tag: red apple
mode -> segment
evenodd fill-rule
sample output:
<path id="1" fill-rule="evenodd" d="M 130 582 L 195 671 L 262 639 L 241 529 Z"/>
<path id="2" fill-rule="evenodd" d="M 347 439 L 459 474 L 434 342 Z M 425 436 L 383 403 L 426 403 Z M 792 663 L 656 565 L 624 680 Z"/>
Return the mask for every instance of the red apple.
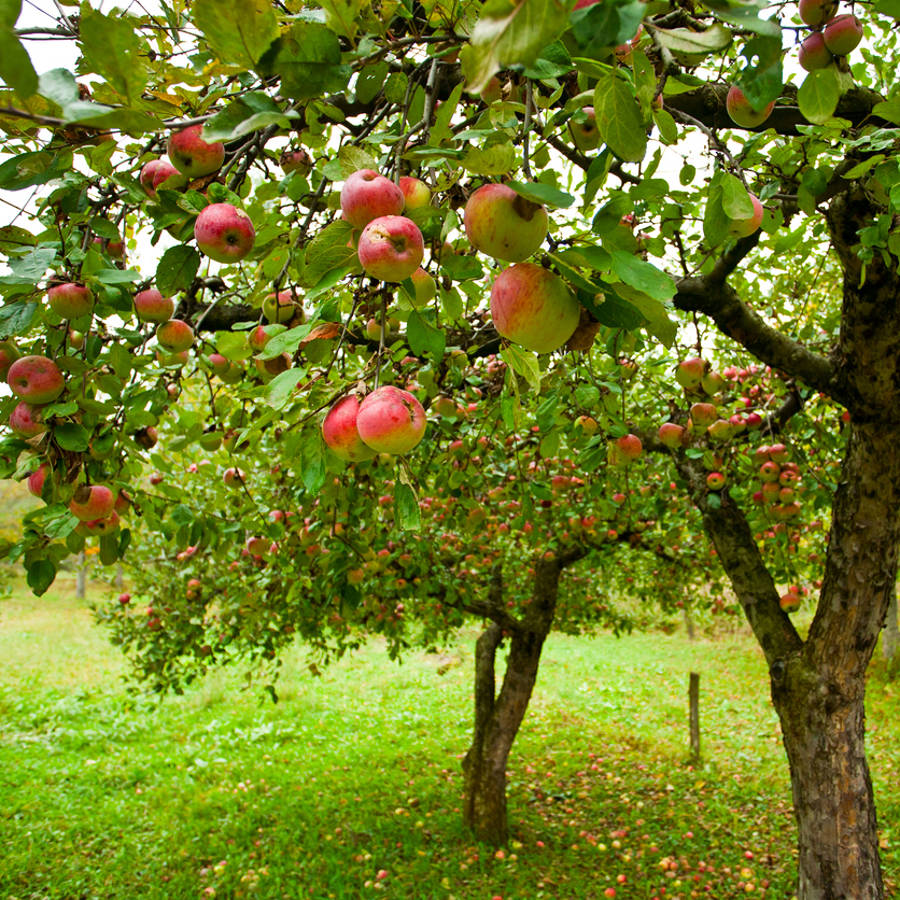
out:
<path id="1" fill-rule="evenodd" d="M 94 299 L 91 291 L 86 286 L 74 283 L 63 283 L 49 289 L 47 294 L 50 307 L 56 314 L 65 319 L 74 319 L 89 314 L 93 307 Z"/>
<path id="2" fill-rule="evenodd" d="M 528 349 L 540 353 L 547 353 L 559 349 L 569 340 L 579 323 L 581 307 L 573 293 L 558 275 L 533 263 L 516 263 L 497 275 L 491 290 L 491 313 L 494 325 L 499 334 Z"/>
<path id="3" fill-rule="evenodd" d="M 248 214 L 229 203 L 214 203 L 204 208 L 197 218 L 194 228 L 194 236 L 201 251 L 215 261 L 225 263 L 237 262 L 247 256 L 253 247 L 255 239 L 255 230 Z"/>
<path id="4" fill-rule="evenodd" d="M 49 466 L 45 463 L 40 465 L 37 469 L 28 476 L 27 483 L 27 488 L 31 494 L 39 498 L 42 496 L 46 478 L 50 471 Z"/>
<path id="5" fill-rule="evenodd" d="M 170 319 L 159 325 L 156 331 L 156 337 L 161 347 L 172 353 L 179 353 L 188 350 L 194 343 L 194 332 L 190 325 L 179 319 Z"/>
<path id="6" fill-rule="evenodd" d="M 823 37 L 825 46 L 834 56 L 845 56 L 854 50 L 861 41 L 863 34 L 863 26 L 859 19 L 851 14 L 843 14 L 832 19 L 824 26 Z"/>
<path id="7" fill-rule="evenodd" d="M 44 421 L 39 408 L 25 402 L 21 402 L 13 409 L 9 419 L 9 426 L 17 435 L 25 439 L 29 439 L 46 433 L 48 428 Z"/>
<path id="8" fill-rule="evenodd" d="M 693 391 L 698 389 L 701 385 L 702 381 L 707 369 L 707 363 L 701 358 L 693 358 L 680 362 L 676 370 L 675 377 L 677 382 L 687 391 Z"/>
<path id="9" fill-rule="evenodd" d="M 426 426 L 425 410 L 413 394 L 390 385 L 378 388 L 366 396 L 359 407 L 356 423 L 360 438 L 372 449 L 380 453 L 403 454 L 413 449 L 423 438 Z"/>
<path id="10" fill-rule="evenodd" d="M 124 259 L 125 255 L 125 246 L 123 240 L 110 240 L 99 237 L 94 237 L 92 242 L 100 251 L 105 251 L 108 256 L 114 259 Z"/>
<path id="11" fill-rule="evenodd" d="M 259 325 L 249 331 L 247 335 L 248 346 L 256 353 L 261 352 L 270 339 L 270 336 L 266 333 L 265 326 Z"/>
<path id="12" fill-rule="evenodd" d="M 686 431 L 684 427 L 675 423 L 668 422 L 661 425 L 658 431 L 658 436 L 661 442 L 667 447 L 671 449 L 679 449 L 683 444 L 685 437 Z"/>
<path id="13" fill-rule="evenodd" d="M 130 593 L 124 592 L 118 595 L 117 601 L 120 605 L 125 606 L 129 604 L 131 599 Z"/>
<path id="14" fill-rule="evenodd" d="M 431 201 L 431 192 L 427 185 L 420 179 L 410 176 L 404 176 L 399 179 L 398 186 L 403 194 L 405 202 L 404 210 L 413 210 L 429 206 Z"/>
<path id="15" fill-rule="evenodd" d="M 167 144 L 167 153 L 171 162 L 178 171 L 192 178 L 196 178 L 216 172 L 224 164 L 225 148 L 223 143 L 208 143 L 201 138 L 202 124 L 190 126 L 171 135 Z"/>
<path id="16" fill-rule="evenodd" d="M 136 294 L 133 301 L 137 318 L 142 322 L 163 323 L 171 319 L 175 309 L 175 304 L 172 298 L 162 296 L 161 292 L 155 288 L 145 290 Z"/>
<path id="17" fill-rule="evenodd" d="M 809 72 L 825 68 L 833 63 L 834 57 L 825 45 L 824 37 L 821 32 L 813 32 L 802 41 L 799 49 L 798 60 L 802 68 Z"/>
<path id="18" fill-rule="evenodd" d="M 404 209 L 405 199 L 402 189 L 389 179 L 370 169 L 363 169 L 355 172 L 348 177 L 343 186 L 340 195 L 340 201 L 343 218 L 355 228 L 362 229 L 374 219 L 389 216 L 399 216 Z"/>
<path id="19" fill-rule="evenodd" d="M 49 404 L 61 395 L 65 386 L 63 375 L 53 361 L 45 357 L 34 355 L 22 357 L 13 362 L 7 373 L 7 382 L 13 393 L 21 399 L 33 405 Z"/>
<path id="20" fill-rule="evenodd" d="M 717 409 L 714 404 L 703 402 L 693 403 L 690 409 L 691 422 L 696 426 L 701 427 L 705 427 L 712 424 L 718 417 Z"/>
<path id="21" fill-rule="evenodd" d="M 745 219 L 738 219 L 730 220 L 729 225 L 729 233 L 734 236 L 741 238 L 746 237 L 756 232 L 759 228 L 762 222 L 764 209 L 758 198 L 752 194 L 748 194 L 753 207 L 753 214 L 749 217 Z"/>
<path id="22" fill-rule="evenodd" d="M 349 395 L 336 402 L 328 412 L 322 424 L 322 434 L 326 445 L 340 458 L 350 462 L 356 462 L 370 459 L 375 456 L 375 451 L 364 443 L 360 437 L 357 427 L 357 419 L 360 403 L 355 395 Z"/>
<path id="23" fill-rule="evenodd" d="M 633 434 L 625 434 L 609 445 L 608 460 L 610 465 L 617 467 L 621 467 L 626 466 L 633 462 L 641 456 L 642 452 L 642 444 L 639 438 Z"/>
<path id="24" fill-rule="evenodd" d="M 735 85 L 730 88 L 726 97 L 726 109 L 733 122 L 742 128 L 756 128 L 768 119 L 775 105 L 774 100 L 768 104 L 761 110 L 755 109 L 740 88 Z"/>
<path id="25" fill-rule="evenodd" d="M 424 253 L 424 243 L 422 233 L 413 221 L 401 215 L 387 215 L 372 220 L 365 226 L 359 240 L 358 251 L 359 260 L 365 272 L 372 277 L 388 282 L 400 282 L 412 275 L 421 264 Z"/>
<path id="26" fill-rule="evenodd" d="M 161 186 L 165 188 L 178 189 L 184 185 L 185 179 L 178 170 L 167 161 L 160 159 L 155 159 L 145 164 L 140 173 L 140 182 L 149 196 L 153 199 L 157 199 L 157 189 Z"/>
<path id="27" fill-rule="evenodd" d="M 69 506 L 70 511 L 80 520 L 84 522 L 94 520 L 107 518 L 114 510 L 116 498 L 112 491 L 104 485 L 82 485 L 77 488 Z"/>
<path id="28" fill-rule="evenodd" d="M 801 604 L 801 597 L 793 591 L 789 591 L 780 597 L 779 602 L 781 609 L 788 613 L 793 612 L 800 608 Z"/>
<path id="29" fill-rule="evenodd" d="M 511 188 L 503 184 L 491 183 L 480 187 L 469 197 L 464 213 L 464 224 L 467 236 L 473 247 L 496 259 L 511 262 L 519 262 L 524 260 L 538 249 L 546 236 L 549 223 L 546 208 L 520 196 Z"/>
<path id="30" fill-rule="evenodd" d="M 724 487 L 726 479 L 722 473 L 718 472 L 712 472 L 708 474 L 706 481 L 708 488 L 713 491 L 719 491 Z"/>
<path id="31" fill-rule="evenodd" d="M 119 516 L 113 511 L 109 516 L 82 521 L 76 528 L 76 532 L 85 537 L 101 537 L 111 533 L 119 527 Z"/>

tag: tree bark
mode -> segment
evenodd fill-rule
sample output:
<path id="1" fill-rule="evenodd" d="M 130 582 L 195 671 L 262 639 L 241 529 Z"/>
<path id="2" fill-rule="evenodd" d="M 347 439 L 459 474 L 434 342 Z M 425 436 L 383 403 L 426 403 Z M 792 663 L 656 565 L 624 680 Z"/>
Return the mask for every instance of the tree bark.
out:
<path id="1" fill-rule="evenodd" d="M 890 599 L 887 616 L 882 637 L 882 652 L 892 671 L 897 655 L 897 650 L 900 645 L 900 622 L 898 618 L 898 605 L 896 589 L 892 594 Z"/>
<path id="2" fill-rule="evenodd" d="M 472 742 L 463 763 L 465 789 L 464 820 L 478 840 L 496 846 L 506 843 L 509 837 L 506 791 L 506 773 L 509 754 L 526 711 L 536 681 L 543 645 L 553 623 L 557 601 L 559 577 L 565 566 L 581 554 L 573 555 L 568 559 L 536 560 L 533 594 L 528 613 L 510 630 L 510 648 L 500 693 L 496 695 L 495 660 L 504 632 L 496 622 L 489 625 L 477 641 L 475 671 L 475 723 Z"/>

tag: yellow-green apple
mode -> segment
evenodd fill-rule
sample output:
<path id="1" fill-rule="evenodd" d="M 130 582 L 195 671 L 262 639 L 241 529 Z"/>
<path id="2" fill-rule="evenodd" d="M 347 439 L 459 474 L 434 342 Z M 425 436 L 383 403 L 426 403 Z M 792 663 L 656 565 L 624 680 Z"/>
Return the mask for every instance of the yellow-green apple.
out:
<path id="1" fill-rule="evenodd" d="M 413 307 L 419 309 L 426 305 L 436 296 L 437 288 L 434 278 L 423 268 L 419 267 L 410 277 L 413 285 L 414 291 L 413 295 L 406 294 L 409 298 Z"/>
<path id="2" fill-rule="evenodd" d="M 13 362 L 20 357 L 18 350 L 12 341 L 0 341 L 0 379 L 6 379 L 9 369 Z"/>
<path id="3" fill-rule="evenodd" d="M 714 396 L 721 391 L 725 384 L 724 378 L 717 372 L 711 370 L 703 376 L 701 383 L 702 388 L 705 393 L 710 396 Z"/>
<path id="4" fill-rule="evenodd" d="M 154 159 L 145 164 L 140 173 L 140 182 L 147 194 L 153 199 L 157 199 L 157 189 L 161 186 L 165 188 L 178 189 L 184 185 L 185 179 L 178 170 L 167 161 L 160 159 Z"/>
<path id="5" fill-rule="evenodd" d="M 627 434 L 620 437 L 610 444 L 608 450 L 608 461 L 611 466 L 620 467 L 626 466 L 633 462 L 641 456 L 642 452 L 642 444 L 639 438 L 633 434 Z"/>
<path id="6" fill-rule="evenodd" d="M 600 142 L 600 137 L 596 122 L 595 112 L 593 106 L 584 106 L 580 112 L 575 114 L 569 122 L 569 128 L 574 145 L 579 151 L 584 152 L 596 149 Z"/>
<path id="7" fill-rule="evenodd" d="M 299 172 L 304 176 L 308 175 L 313 166 L 313 161 L 307 151 L 301 148 L 297 149 L 292 149 L 288 148 L 283 151 L 279 159 L 279 163 L 283 171 L 287 174 L 294 172 Z"/>
<path id="8" fill-rule="evenodd" d="M 658 436 L 661 442 L 667 447 L 671 449 L 679 449 L 683 444 L 685 439 L 686 429 L 682 426 L 675 423 L 667 422 L 660 426 L 658 430 Z"/>
<path id="9" fill-rule="evenodd" d="M 781 609 L 788 613 L 793 612 L 800 608 L 801 602 L 801 597 L 796 593 L 792 591 L 788 591 L 780 597 L 779 602 Z"/>
<path id="10" fill-rule="evenodd" d="M 25 439 L 29 439 L 44 434 L 48 429 L 39 408 L 23 401 L 17 404 L 10 415 L 9 426 L 17 435 Z"/>
<path id="11" fill-rule="evenodd" d="M 750 102 L 744 93 L 738 86 L 734 85 L 729 90 L 726 96 L 726 110 L 734 123 L 745 128 L 756 128 L 767 120 L 775 106 L 775 102 L 771 101 L 761 110 L 757 110 Z"/>
<path id="12" fill-rule="evenodd" d="M 735 428 L 730 421 L 717 418 L 713 423 L 708 426 L 707 433 L 711 440 L 718 442 L 729 440 L 735 434 Z"/>
<path id="13" fill-rule="evenodd" d="M 26 482 L 28 491 L 39 499 L 42 495 L 47 476 L 50 470 L 46 463 L 42 463 L 36 470 L 29 475 Z"/>
<path id="14" fill-rule="evenodd" d="M 581 307 L 573 293 L 558 275 L 540 266 L 530 263 L 517 263 L 502 271 L 493 282 L 490 304 L 493 323 L 498 333 L 525 348 L 540 353 L 551 352 L 563 346 L 571 337 L 579 323 Z"/>
<path id="15" fill-rule="evenodd" d="M 269 323 L 283 323 L 290 322 L 295 316 L 299 316 L 301 323 L 304 318 L 303 308 L 294 299 L 294 291 L 290 290 L 279 291 L 277 295 L 273 292 L 267 295 L 263 301 L 262 306 L 263 314 Z"/>
<path id="16" fill-rule="evenodd" d="M 481 185 L 469 198 L 464 211 L 464 225 L 468 239 L 474 248 L 496 259 L 511 262 L 523 261 L 540 247 L 548 231 L 549 219 L 545 208 L 519 195 L 507 185 L 496 183 Z"/>
<path id="17" fill-rule="evenodd" d="M 421 404 L 413 394 L 391 385 L 385 385 L 367 395 L 360 404 L 356 419 L 356 426 L 360 437 L 367 446 L 379 453 L 404 454 L 418 445 L 424 435 L 427 422 L 425 412 Z"/>
<path id="18" fill-rule="evenodd" d="M 203 209 L 198 216 L 194 228 L 194 236 L 201 251 L 215 261 L 225 263 L 237 262 L 247 256 L 253 247 L 255 239 L 255 230 L 248 214 L 231 204 L 222 202 L 211 204 Z"/>
<path id="19" fill-rule="evenodd" d="M 375 456 L 376 451 L 369 447 L 361 440 L 357 427 L 357 419 L 360 403 L 355 395 L 348 395 L 335 403 L 326 415 L 322 424 L 322 433 L 325 444 L 340 458 L 350 462 L 369 460 Z"/>
<path id="20" fill-rule="evenodd" d="M 209 143 L 201 138 L 202 124 L 190 126 L 172 134 L 167 142 L 167 153 L 172 164 L 178 171 L 192 178 L 196 178 L 216 172 L 223 165 L 225 154 L 224 144 L 219 142 Z"/>
<path id="21" fill-rule="evenodd" d="M 207 358 L 213 371 L 225 384 L 236 384 L 242 377 L 242 369 L 222 355 L 217 353 L 213 353 Z"/>
<path id="22" fill-rule="evenodd" d="M 822 32 L 813 32 L 801 42 L 798 54 L 798 60 L 802 68 L 809 72 L 827 67 L 834 61 L 834 57 L 825 44 Z"/>
<path id="23" fill-rule="evenodd" d="M 837 0 L 799 0 L 798 9 L 801 20 L 806 24 L 814 28 L 816 28 L 823 25 L 834 16 L 838 6 Z"/>
<path id="24" fill-rule="evenodd" d="M 163 323 L 171 319 L 175 309 L 174 299 L 168 297 L 164 297 L 158 289 L 153 288 L 142 291 L 136 294 L 133 301 L 137 318 L 142 322 Z"/>
<path id="25" fill-rule="evenodd" d="M 386 177 L 370 169 L 363 169 L 352 173 L 343 184 L 340 194 L 340 202 L 343 218 L 355 228 L 361 229 L 374 219 L 386 216 L 396 216 L 403 212 L 405 197 L 399 186 Z"/>
<path id="26" fill-rule="evenodd" d="M 156 331 L 156 337 L 160 346 L 171 353 L 178 353 L 188 350 L 194 343 L 194 332 L 189 324 L 179 319 L 170 319 L 159 325 Z"/>
<path id="27" fill-rule="evenodd" d="M 47 295 L 50 307 L 56 314 L 65 319 L 75 319 L 90 313 L 93 307 L 94 301 L 93 295 L 90 289 L 83 285 L 70 282 L 56 285 L 49 289 Z"/>
<path id="28" fill-rule="evenodd" d="M 14 394 L 21 399 L 33 405 L 49 404 L 58 398 L 64 390 L 65 382 L 62 373 L 53 361 L 43 356 L 32 355 L 21 357 L 14 361 L 9 368 L 7 375 L 7 382 Z"/>
<path id="29" fill-rule="evenodd" d="M 850 14 L 838 15 L 826 23 L 824 28 L 823 37 L 825 46 L 834 56 L 845 56 L 858 46 L 863 36 L 863 25 L 855 15 Z"/>
<path id="30" fill-rule="evenodd" d="M 680 362 L 675 373 L 676 381 L 686 390 L 691 391 L 696 390 L 701 386 L 702 380 L 707 370 L 707 363 L 701 358 L 692 358 Z"/>
<path id="31" fill-rule="evenodd" d="M 709 489 L 713 491 L 720 491 L 724 486 L 726 480 L 724 474 L 717 472 L 712 472 L 707 475 L 706 483 Z"/>
<path id="32" fill-rule="evenodd" d="M 400 282 L 412 275 L 421 264 L 424 253 L 424 243 L 422 234 L 417 225 L 408 217 L 397 215 L 386 215 L 374 219 L 366 225 L 360 237 L 357 250 L 360 263 L 365 272 L 372 277 L 388 282 Z"/>
<path id="33" fill-rule="evenodd" d="M 198 442 L 203 449 L 210 451 L 218 450 L 222 444 L 222 434 L 218 431 L 213 430 L 204 432 L 198 439 Z"/>
<path id="34" fill-rule="evenodd" d="M 398 186 L 403 194 L 405 202 L 404 210 L 413 210 L 429 206 L 431 201 L 431 192 L 426 183 L 419 179 L 411 176 L 404 176 L 399 179 Z"/>
<path id="35" fill-rule="evenodd" d="M 254 360 L 255 367 L 267 380 L 287 370 L 291 365 L 291 358 L 289 354 L 285 352 L 277 356 L 265 360 L 259 359 Z"/>
<path id="36" fill-rule="evenodd" d="M 753 212 L 751 216 L 745 219 L 735 219 L 729 220 L 728 230 L 731 235 L 742 238 L 750 235 L 756 232 L 759 228 L 762 222 L 764 209 L 758 198 L 752 194 L 748 194 L 753 207 Z"/>
<path id="37" fill-rule="evenodd" d="M 84 344 L 84 333 L 73 329 L 69 329 L 67 335 L 68 343 L 71 348 L 78 350 L 82 348 Z"/>
<path id="38" fill-rule="evenodd" d="M 263 537 L 253 536 L 247 539 L 245 543 L 245 548 L 251 556 L 264 556 L 268 554 L 271 542 Z"/>
<path id="39" fill-rule="evenodd" d="M 718 418 L 717 409 L 714 404 L 703 402 L 693 403 L 690 409 L 690 416 L 692 424 L 699 427 L 705 427 L 713 423 Z"/>
<path id="40" fill-rule="evenodd" d="M 116 498 L 110 488 L 104 485 L 81 485 L 76 489 L 69 506 L 70 511 L 81 521 L 88 521 L 106 518 L 113 512 Z"/>
<path id="41" fill-rule="evenodd" d="M 599 424 L 593 417 L 585 415 L 579 415 L 574 422 L 576 428 L 580 430 L 584 434 L 590 436 L 594 435 L 599 430 Z"/>
<path id="42" fill-rule="evenodd" d="M 780 474 L 780 466 L 772 460 L 768 460 L 761 465 L 759 469 L 759 476 L 762 481 L 768 483 L 774 483 L 778 481 Z"/>

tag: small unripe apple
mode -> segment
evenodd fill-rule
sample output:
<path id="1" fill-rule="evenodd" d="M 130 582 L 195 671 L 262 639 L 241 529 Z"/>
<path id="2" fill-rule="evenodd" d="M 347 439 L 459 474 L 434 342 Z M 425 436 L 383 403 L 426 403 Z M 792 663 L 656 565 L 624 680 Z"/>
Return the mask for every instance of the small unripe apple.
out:
<path id="1" fill-rule="evenodd" d="M 633 434 L 627 434 L 618 438 L 609 446 L 608 455 L 609 464 L 615 467 L 623 467 L 629 465 L 640 457 L 642 453 L 642 444 L 639 438 Z"/>
<path id="2" fill-rule="evenodd" d="M 117 601 L 120 605 L 125 606 L 129 604 L 131 600 L 131 596 L 130 593 L 124 592 L 118 596 Z"/>
<path id="3" fill-rule="evenodd" d="M 10 366 L 7 373 L 7 382 L 13 393 L 21 399 L 33 405 L 42 405 L 51 403 L 61 395 L 65 386 L 63 375 L 53 361 L 45 357 L 35 355 L 18 358 Z"/>
<path id="4" fill-rule="evenodd" d="M 532 263 L 516 263 L 497 275 L 491 290 L 491 314 L 495 328 L 500 335 L 530 350 L 540 353 L 552 352 L 563 346 L 573 334 L 580 320 L 581 306 L 567 285 L 557 274 Z"/>
<path id="5" fill-rule="evenodd" d="M 857 47 L 863 37 L 863 26 L 859 19 L 851 14 L 843 14 L 832 19 L 824 26 L 823 37 L 825 46 L 834 56 L 845 56 Z"/>
<path id="6" fill-rule="evenodd" d="M 569 122 L 569 128 L 575 148 L 584 153 L 596 149 L 600 142 L 600 135 L 597 126 L 595 112 L 593 106 L 584 106 L 581 111 L 582 115 L 579 122 L 574 116 Z"/>
<path id="7" fill-rule="evenodd" d="M 707 363 L 701 358 L 693 358 L 680 362 L 677 368 L 675 375 L 676 380 L 685 390 L 690 391 L 697 390 L 701 385 L 702 381 L 707 369 Z"/>
<path id="8" fill-rule="evenodd" d="M 431 192 L 427 185 L 420 179 L 410 176 L 404 176 L 399 179 L 398 185 L 404 196 L 405 203 L 404 210 L 409 211 L 429 206 L 431 201 Z"/>
<path id="9" fill-rule="evenodd" d="M 190 325 L 179 319 L 171 319 L 159 325 L 156 331 L 156 337 L 161 347 L 172 353 L 179 353 L 188 350 L 194 343 L 194 332 Z"/>
<path id="10" fill-rule="evenodd" d="M 198 438 L 198 442 L 202 448 L 211 452 L 219 449 L 222 444 L 222 433 L 214 430 L 205 432 Z"/>
<path id="11" fill-rule="evenodd" d="M 9 426 L 17 435 L 25 439 L 33 438 L 46 433 L 48 429 L 39 408 L 23 401 L 16 405 L 9 417 Z"/>
<path id="12" fill-rule="evenodd" d="M 549 224 L 548 215 L 544 207 L 522 197 L 507 185 L 496 183 L 482 185 L 468 199 L 464 213 L 464 224 L 467 236 L 474 248 L 494 258 L 508 262 L 519 262 L 524 260 L 538 249 L 546 236 Z"/>
<path id="13" fill-rule="evenodd" d="M 145 164 L 140 173 L 140 182 L 149 196 L 153 199 L 157 199 L 157 189 L 161 187 L 175 190 L 184 186 L 185 178 L 179 171 L 166 160 L 156 159 Z"/>
<path id="14" fill-rule="evenodd" d="M 403 191 L 389 179 L 370 169 L 363 169 L 352 173 L 345 182 L 340 193 L 340 201 L 343 218 L 355 228 L 362 229 L 372 220 L 386 216 L 398 216 L 402 213 L 405 202 Z"/>
<path id="15" fill-rule="evenodd" d="M 287 174 L 297 171 L 304 176 L 308 175 L 313 166 L 313 160 L 304 148 L 299 149 L 286 149 L 281 155 L 279 163 L 283 171 Z"/>
<path id="16" fill-rule="evenodd" d="M 302 323 L 304 316 L 302 307 L 295 303 L 293 290 L 279 291 L 277 298 L 274 292 L 267 295 L 263 301 L 262 308 L 263 314 L 269 323 L 284 323 L 289 322 L 298 314 Z"/>
<path id="17" fill-rule="evenodd" d="M 716 442 L 720 442 L 728 440 L 735 434 L 735 427 L 730 421 L 723 419 L 718 419 L 708 426 L 707 433 L 710 439 Z"/>
<path id="18" fill-rule="evenodd" d="M 422 234 L 417 225 L 409 218 L 398 215 L 387 215 L 372 220 L 364 228 L 359 240 L 358 249 L 359 260 L 365 272 L 372 277 L 387 282 L 400 282 L 411 276 L 421 264 L 424 254 L 424 242 Z"/>
<path id="19" fill-rule="evenodd" d="M 724 487 L 726 479 L 722 473 L 718 472 L 712 472 L 707 475 L 706 483 L 709 489 L 713 491 L 719 491 Z"/>
<path id="20" fill-rule="evenodd" d="M 48 290 L 47 296 L 50 307 L 56 314 L 65 319 L 74 319 L 79 318 L 90 313 L 93 307 L 94 301 L 93 294 L 86 286 L 74 283 L 66 283 L 57 285 Z"/>
<path id="21" fill-rule="evenodd" d="M 334 403 L 322 423 L 322 434 L 326 445 L 340 458 L 350 462 L 356 462 L 370 459 L 375 456 L 376 451 L 365 444 L 360 437 L 357 427 L 357 419 L 360 403 L 355 395 L 349 395 Z"/>
<path id="22" fill-rule="evenodd" d="M 768 119 L 775 105 L 773 100 L 761 110 L 755 109 L 740 88 L 735 85 L 730 88 L 726 97 L 726 110 L 734 123 L 744 128 L 756 128 Z"/>
<path id="23" fill-rule="evenodd" d="M 822 25 L 833 17 L 838 7 L 838 0 L 799 0 L 798 9 L 800 18 L 803 22 L 811 27 L 816 28 Z"/>
<path id="24" fill-rule="evenodd" d="M 799 49 L 798 60 L 802 68 L 809 72 L 825 68 L 833 63 L 834 57 L 825 45 L 824 38 L 821 32 L 813 32 L 802 41 Z"/>
<path id="25" fill-rule="evenodd" d="M 80 535 L 86 537 L 102 537 L 115 531 L 119 526 L 119 516 L 113 511 L 110 515 L 100 518 L 81 521 L 76 528 L 76 532 Z"/>
<path id="26" fill-rule="evenodd" d="M 661 442 L 667 447 L 671 449 L 679 449 L 682 445 L 685 439 L 686 429 L 682 426 L 671 422 L 662 424 L 658 430 L 658 436 Z"/>
<path id="27" fill-rule="evenodd" d="M 40 498 L 42 495 L 47 476 L 50 472 L 50 468 L 46 463 L 42 463 L 38 468 L 28 476 L 27 483 L 27 489 L 33 495 Z"/>
<path id="28" fill-rule="evenodd" d="M 69 506 L 70 511 L 81 521 L 88 521 L 107 518 L 114 510 L 116 498 L 112 491 L 104 485 L 82 485 L 77 488 Z"/>
<path id="29" fill-rule="evenodd" d="M 196 178 L 216 172 L 224 164 L 225 148 L 223 142 L 208 143 L 201 138 L 202 124 L 190 126 L 171 135 L 167 144 L 167 153 L 171 162 L 178 171 L 192 178 Z"/>
<path id="30" fill-rule="evenodd" d="M 20 357 L 18 350 L 12 341 L 0 341 L 0 379 L 6 379 L 9 369 L 14 361 Z"/>
<path id="31" fill-rule="evenodd" d="M 247 213 L 228 203 L 214 203 L 204 208 L 197 217 L 194 228 L 194 236 L 201 251 L 215 261 L 225 263 L 232 263 L 243 259 L 252 250 L 255 239 L 255 231 L 251 220 Z"/>
<path id="32" fill-rule="evenodd" d="M 223 481 L 226 486 L 234 486 L 243 483 L 245 479 L 245 473 L 237 467 L 228 467 L 223 474 Z"/>
<path id="33" fill-rule="evenodd" d="M 762 204 L 756 196 L 752 194 L 748 194 L 753 207 L 753 214 L 749 217 L 745 219 L 732 219 L 729 223 L 729 233 L 734 236 L 741 238 L 751 235 L 757 231 L 761 225 L 763 217 L 764 211 Z"/>
<path id="34" fill-rule="evenodd" d="M 154 288 L 142 291 L 136 294 L 133 301 L 137 318 L 142 322 L 163 323 L 171 319 L 175 309 L 175 304 L 172 298 L 164 297 L 159 290 Z"/>
<path id="35" fill-rule="evenodd" d="M 409 452 L 419 443 L 424 435 L 427 423 L 425 411 L 415 396 L 394 386 L 388 385 L 379 388 L 367 395 L 359 406 L 356 423 L 360 438 L 369 447 L 379 453 L 402 454 Z"/>
<path id="36" fill-rule="evenodd" d="M 125 246 L 123 240 L 110 240 L 99 237 L 94 237 L 92 242 L 100 251 L 105 251 L 108 256 L 114 259 L 124 259 L 125 255 Z"/>
<path id="37" fill-rule="evenodd" d="M 73 329 L 69 329 L 67 336 L 69 346 L 74 349 L 77 350 L 81 349 L 84 345 L 84 333 Z"/>
<path id="38" fill-rule="evenodd" d="M 256 368 L 267 380 L 285 371 L 291 367 L 291 358 L 289 354 L 285 352 L 277 356 L 264 360 L 255 358 L 254 363 Z"/>

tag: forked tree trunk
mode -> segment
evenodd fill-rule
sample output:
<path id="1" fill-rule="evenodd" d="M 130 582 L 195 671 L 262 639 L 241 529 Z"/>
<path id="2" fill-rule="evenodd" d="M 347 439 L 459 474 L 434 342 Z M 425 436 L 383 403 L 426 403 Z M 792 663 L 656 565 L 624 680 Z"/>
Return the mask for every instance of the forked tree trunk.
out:
<path id="1" fill-rule="evenodd" d="M 478 840 L 495 846 L 504 844 L 509 837 L 506 790 L 506 773 L 509 754 L 528 706 L 537 676 L 543 644 L 552 626 L 557 600 L 559 576 L 567 560 L 541 560 L 535 563 L 534 592 L 528 613 L 509 628 L 510 648 L 501 689 L 496 693 L 495 666 L 496 653 L 504 637 L 504 630 L 496 623 L 490 624 L 477 641 L 475 668 L 475 723 L 472 742 L 463 762 L 465 791 L 464 819 Z"/>

